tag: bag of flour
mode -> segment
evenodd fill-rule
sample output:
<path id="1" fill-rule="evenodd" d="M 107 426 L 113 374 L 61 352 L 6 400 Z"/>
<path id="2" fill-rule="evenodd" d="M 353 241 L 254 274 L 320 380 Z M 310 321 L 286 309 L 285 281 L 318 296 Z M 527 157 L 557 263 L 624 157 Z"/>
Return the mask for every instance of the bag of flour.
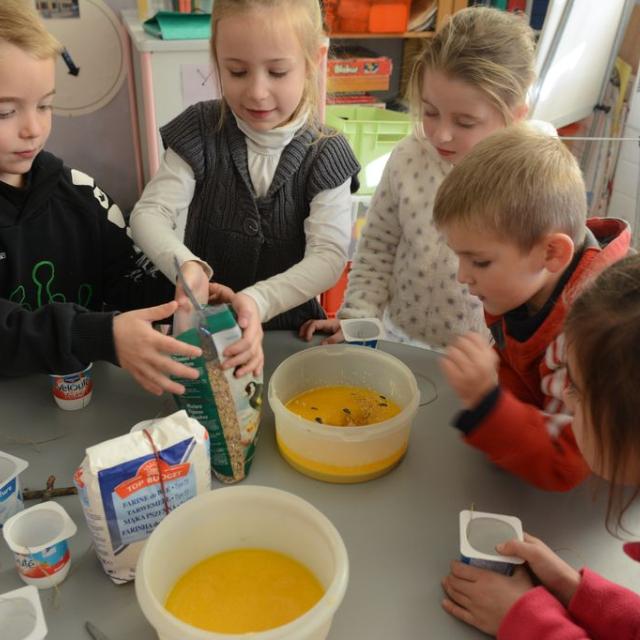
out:
<path id="1" fill-rule="evenodd" d="M 185 411 L 178 411 L 172 415 L 136 425 L 130 433 L 103 442 L 88 448 L 84 459 L 74 475 L 74 479 L 97 554 L 105 571 L 116 584 L 135 579 L 135 568 L 139 553 L 146 539 L 168 512 L 195 496 L 210 489 L 211 474 L 208 431 L 197 421 L 188 417 Z"/>

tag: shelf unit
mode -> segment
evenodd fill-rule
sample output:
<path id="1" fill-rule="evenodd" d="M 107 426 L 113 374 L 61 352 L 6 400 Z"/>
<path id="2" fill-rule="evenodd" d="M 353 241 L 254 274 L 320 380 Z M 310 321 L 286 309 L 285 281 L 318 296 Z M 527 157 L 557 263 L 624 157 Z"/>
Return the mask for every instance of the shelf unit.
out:
<path id="1" fill-rule="evenodd" d="M 387 33 L 372 33 L 368 32 L 348 33 L 334 33 L 330 34 L 330 40 L 355 39 L 424 39 L 432 37 L 434 35 L 434 31 L 423 31 L 421 32 Z"/>

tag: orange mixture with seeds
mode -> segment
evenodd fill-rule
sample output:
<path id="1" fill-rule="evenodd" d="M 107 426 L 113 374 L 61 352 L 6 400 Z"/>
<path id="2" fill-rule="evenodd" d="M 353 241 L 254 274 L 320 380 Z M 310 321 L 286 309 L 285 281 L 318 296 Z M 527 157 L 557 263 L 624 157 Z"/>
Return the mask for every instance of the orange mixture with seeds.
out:
<path id="1" fill-rule="evenodd" d="M 351 386 L 328 386 L 312 389 L 296 396 L 286 403 L 286 407 L 295 414 L 312 421 L 330 426 L 364 426 L 385 421 L 400 413 L 401 407 L 382 394 L 366 388 Z"/>

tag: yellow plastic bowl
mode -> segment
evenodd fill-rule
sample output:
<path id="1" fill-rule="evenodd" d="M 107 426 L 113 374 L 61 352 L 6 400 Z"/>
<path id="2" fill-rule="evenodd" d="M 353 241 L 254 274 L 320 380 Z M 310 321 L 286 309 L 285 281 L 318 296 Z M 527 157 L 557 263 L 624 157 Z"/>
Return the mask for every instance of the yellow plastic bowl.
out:
<path id="1" fill-rule="evenodd" d="M 419 393 L 415 377 L 409 368 L 394 356 L 368 347 L 341 345 L 327 345 L 307 349 L 287 358 L 276 369 L 269 382 L 268 398 L 275 417 L 276 438 L 280 453 L 288 463 L 303 474 L 325 481 L 339 483 L 352 483 L 366 481 L 387 473 L 401 461 L 407 450 L 411 427 L 419 405 Z M 389 420 L 367 426 L 335 427 L 324 425 L 302 418 L 285 407 L 286 403 L 296 395 L 317 387 L 345 385 L 369 388 L 387 396 L 401 407 L 401 412 Z"/>

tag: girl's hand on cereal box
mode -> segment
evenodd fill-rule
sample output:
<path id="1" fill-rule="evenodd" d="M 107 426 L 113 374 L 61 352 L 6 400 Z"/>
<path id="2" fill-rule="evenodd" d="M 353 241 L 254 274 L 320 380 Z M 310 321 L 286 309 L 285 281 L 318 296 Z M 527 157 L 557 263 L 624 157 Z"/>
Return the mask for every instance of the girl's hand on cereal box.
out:
<path id="1" fill-rule="evenodd" d="M 200 375 L 197 370 L 173 360 L 171 354 L 192 357 L 201 356 L 201 349 L 176 340 L 153 329 L 152 322 L 160 321 L 172 315 L 178 307 L 176 300 L 156 307 L 128 312 L 115 316 L 113 320 L 113 333 L 116 356 L 121 367 L 129 372 L 144 389 L 156 395 L 161 395 L 164 390 L 178 395 L 185 392 L 184 386 L 170 379 L 170 375 L 186 378 L 195 379 Z"/>
<path id="2" fill-rule="evenodd" d="M 235 294 L 234 290 L 227 286 L 216 282 L 212 283 L 209 283 L 208 299 L 210 304 L 232 303 Z"/>
<path id="3" fill-rule="evenodd" d="M 344 336 L 340 327 L 340 319 L 312 319 L 305 322 L 299 329 L 299 337 L 309 342 L 315 332 L 330 333 L 330 336 L 321 341 L 321 344 L 331 344 L 344 342 Z"/>
<path id="4" fill-rule="evenodd" d="M 494 389 L 498 384 L 497 368 L 498 364 L 498 355 L 483 336 L 475 333 L 469 333 L 457 338 L 446 350 L 445 355 L 440 362 L 441 368 L 449 383 L 456 392 L 466 409 L 472 409 L 478 405 L 486 395 Z"/>
<path id="5" fill-rule="evenodd" d="M 566 607 L 575 593 L 581 580 L 580 573 L 555 554 L 551 549 L 540 540 L 526 533 L 524 533 L 524 541 L 511 540 L 497 546 L 498 553 L 519 557 L 527 562 L 530 569 L 547 589 Z"/>
<path id="6" fill-rule="evenodd" d="M 443 609 L 453 616 L 486 633 L 495 636 L 505 616 L 518 599 L 534 586 L 528 572 L 522 567 L 517 567 L 512 577 L 492 571 L 471 566 L 455 560 L 451 565 L 451 572 L 441 583 L 447 597 L 442 602 Z"/>
<path id="7" fill-rule="evenodd" d="M 223 363 L 223 369 L 235 368 L 235 377 L 241 377 L 248 373 L 258 376 L 262 373 L 264 358 L 262 345 L 263 333 L 260 314 L 256 302 L 250 295 L 242 293 L 235 293 L 229 301 L 237 315 L 237 322 L 242 331 L 242 338 L 238 341 L 226 348 L 223 354 L 226 358 Z"/>
<path id="8" fill-rule="evenodd" d="M 202 304 L 206 303 L 209 297 L 209 283 L 208 276 L 203 266 L 200 262 L 191 260 L 184 263 L 180 269 L 187 285 L 191 289 L 197 301 Z M 192 308 L 192 305 L 180 282 L 179 278 L 176 284 L 175 300 L 178 304 L 179 309 L 189 312 Z"/>

